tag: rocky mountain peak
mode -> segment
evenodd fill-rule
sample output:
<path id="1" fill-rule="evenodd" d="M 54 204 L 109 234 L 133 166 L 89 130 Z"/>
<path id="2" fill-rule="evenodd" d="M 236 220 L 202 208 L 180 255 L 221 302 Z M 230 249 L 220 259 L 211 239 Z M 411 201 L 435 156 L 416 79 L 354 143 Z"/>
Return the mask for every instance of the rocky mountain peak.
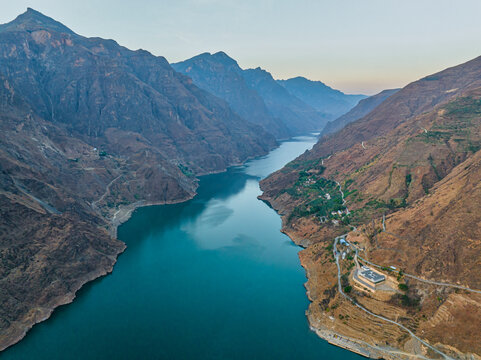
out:
<path id="1" fill-rule="evenodd" d="M 29 7 L 26 12 L 20 14 L 17 18 L 10 22 L 5 24 L 0 25 L 0 32 L 15 31 L 27 31 L 44 30 L 55 31 L 63 33 L 67 33 L 72 35 L 76 34 L 72 30 L 60 23 L 36 10 Z"/>
<path id="2" fill-rule="evenodd" d="M 223 51 L 221 51 L 214 53 L 212 56 L 216 59 L 225 63 L 230 63 L 237 64 L 237 62 Z"/>
<path id="3" fill-rule="evenodd" d="M 195 63 L 199 64 L 199 59 L 209 64 L 213 63 L 220 64 L 227 67 L 232 67 L 237 70 L 241 70 L 236 60 L 232 58 L 223 51 L 218 51 L 220 52 L 212 53 L 206 52 L 198 55 L 184 62 L 190 64 L 195 62 Z"/>

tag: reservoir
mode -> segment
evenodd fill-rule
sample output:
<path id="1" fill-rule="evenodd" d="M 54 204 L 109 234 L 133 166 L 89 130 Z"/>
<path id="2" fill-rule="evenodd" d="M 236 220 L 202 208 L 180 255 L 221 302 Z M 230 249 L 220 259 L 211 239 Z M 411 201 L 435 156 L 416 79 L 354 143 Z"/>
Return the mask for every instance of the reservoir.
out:
<path id="1" fill-rule="evenodd" d="M 119 258 L 112 274 L 84 286 L 73 303 L 56 310 L 50 319 L 33 327 L 24 340 L 0 354 L 1 359 L 249 359 L 362 359 L 357 355 L 329 344 L 310 331 L 305 314 L 309 304 L 303 285 L 307 278 L 298 258 L 299 248 L 280 232 L 281 221 L 276 212 L 256 197 L 260 194 L 259 181 L 311 147 L 317 141 L 313 135 L 284 142 L 269 154 L 223 173 L 201 177 L 197 196 L 192 200 L 179 204 L 138 208 L 129 221 L 119 227 L 118 237 L 129 246 Z"/>

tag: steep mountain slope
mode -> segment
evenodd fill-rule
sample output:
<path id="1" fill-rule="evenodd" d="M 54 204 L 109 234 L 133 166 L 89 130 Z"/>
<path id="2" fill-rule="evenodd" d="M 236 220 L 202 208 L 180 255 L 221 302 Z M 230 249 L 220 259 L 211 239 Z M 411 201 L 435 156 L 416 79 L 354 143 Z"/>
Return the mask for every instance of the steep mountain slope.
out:
<path id="1" fill-rule="evenodd" d="M 385 135 L 408 118 L 421 114 L 471 88 L 480 87 L 479 67 L 481 62 L 481 56 L 464 64 L 453 67 L 411 83 L 387 99 L 371 112 L 359 121 L 350 124 L 334 135 L 328 137 L 314 147 L 314 152 L 319 156 L 327 156 L 332 153 L 340 151 L 377 136 Z"/>
<path id="2" fill-rule="evenodd" d="M 364 95 L 353 95 L 345 94 L 338 90 L 333 89 L 320 81 L 313 81 L 300 76 L 285 80 L 278 80 L 278 82 L 292 94 L 322 113 L 326 114 L 330 119 L 334 119 L 344 114 L 356 106 L 358 102 L 367 97 Z"/>
<path id="3" fill-rule="evenodd" d="M 337 290 L 337 272 L 329 246 L 334 236 L 348 233 L 348 239 L 362 250 L 362 257 L 383 268 L 391 290 L 369 292 L 355 285 L 352 258 L 340 261 L 343 287 L 355 286 L 352 295 L 363 306 L 373 312 L 393 320 L 398 319 L 415 334 L 454 358 L 480 357 L 481 351 L 476 335 L 481 331 L 481 296 L 476 292 L 458 290 L 452 284 L 481 290 L 480 273 L 481 244 L 478 240 L 480 227 L 478 192 L 479 163 L 481 144 L 481 57 L 414 82 L 387 99 L 367 115 L 334 134 L 321 138 L 314 148 L 262 182 L 263 197 L 284 215 L 284 230 L 297 242 L 308 247 L 300 256 L 309 276 L 308 286 L 311 302 L 309 319 L 320 335 L 334 331 L 351 339 L 360 348 L 366 349 L 382 342 L 412 354 L 416 347 L 414 339 L 403 331 L 394 338 L 387 334 L 401 329 L 377 330 L 376 319 L 364 314 L 345 301 Z M 338 309 L 330 316 L 335 316 L 336 325 L 325 314 L 333 305 Z M 369 329 L 369 339 L 353 330 L 359 328 Z M 403 274 L 391 273 L 390 265 L 412 276 L 404 278 Z M 352 318 L 347 325 L 336 319 L 344 319 L 346 312 Z M 387 347 L 381 356 L 395 358 Z M 437 356 L 425 348 L 423 354 L 431 358 Z M 469 319 L 462 313 L 469 310 L 472 314 Z M 462 334 L 462 338 L 447 334 Z M 438 285 L 439 281 L 452 285 Z M 428 280 L 419 282 L 415 277 Z M 388 215 L 383 225 L 383 215 Z"/>
<path id="4" fill-rule="evenodd" d="M 243 70 L 238 66 L 237 62 L 222 52 L 213 54 L 205 53 L 179 63 L 172 65 L 175 69 L 192 78 L 195 84 L 226 100 L 236 112 L 246 119 L 262 126 L 279 138 L 302 134 L 308 132 L 322 129 L 327 121 L 327 117 L 323 114 L 291 94 L 274 80 L 271 74 L 259 68 Z"/>
<path id="5" fill-rule="evenodd" d="M 261 95 L 265 102 L 267 107 L 272 115 L 282 120 L 283 122 L 293 134 L 300 134 L 315 130 L 321 130 L 326 124 L 328 119 L 325 114 L 319 112 L 307 104 L 290 93 L 275 80 L 269 72 L 260 68 L 248 69 L 243 71 L 243 76 L 247 83 Z"/>
<path id="6" fill-rule="evenodd" d="M 60 123 L 93 145 L 103 145 L 106 131 L 110 128 L 138 133 L 163 150 L 169 158 L 180 160 L 188 159 L 189 165 L 203 172 L 221 170 L 228 165 L 266 151 L 275 144 L 274 140 L 264 131 L 240 118 L 222 101 L 191 84 L 189 79 L 175 72 L 163 57 L 155 57 L 145 51 L 131 51 L 120 46 L 112 40 L 89 39 L 76 35 L 46 30 L 24 31 L 14 31 L 11 24 L 4 29 L 0 29 L 2 38 L 1 49 L 3 55 L 0 61 L 3 75 L 8 78 L 13 88 L 24 96 L 39 115 L 56 123 Z M 31 9 L 24 17 L 39 18 L 42 22 L 42 16 Z M 22 15 L 16 22 L 24 22 Z"/>
<path id="7" fill-rule="evenodd" d="M 223 99 L 229 103 L 233 110 L 246 120 L 262 126 L 265 130 L 273 134 L 278 138 L 282 139 L 290 136 L 289 131 L 280 119 L 275 119 L 269 112 L 261 96 L 253 89 L 248 85 L 242 75 L 243 70 L 239 66 L 236 61 L 222 52 L 213 54 L 207 53 L 201 54 L 190 59 L 175 64 L 171 64 L 175 70 L 192 78 L 193 82 L 198 86 Z"/>
<path id="8" fill-rule="evenodd" d="M 126 246 L 112 237 L 117 225 L 126 219 L 134 208 L 142 205 L 183 201 L 194 196 L 197 184 L 195 175 L 224 170 L 251 157 L 263 154 L 276 145 L 275 138 L 260 127 L 242 119 L 222 100 L 193 85 L 190 79 L 174 71 L 163 57 L 156 57 L 145 51 L 131 51 L 110 40 L 82 37 L 54 20 L 31 9 L 10 23 L 0 26 L 0 184 L 1 219 L 0 227 L 0 350 L 20 340 L 32 325 L 47 318 L 56 306 L 72 301 L 77 290 L 86 282 L 111 271 L 117 256 Z"/>
<path id="9" fill-rule="evenodd" d="M 358 104 L 346 113 L 338 118 L 334 120 L 329 121 L 324 128 L 321 135 L 327 135 L 335 132 L 343 128 L 348 124 L 357 120 L 365 116 L 373 110 L 389 97 L 399 91 L 399 89 L 391 89 L 385 90 L 377 94 L 364 99 L 360 100 Z"/>
<path id="10" fill-rule="evenodd" d="M 468 286 L 475 289 L 481 289 L 481 219 L 479 205 L 481 201 L 481 151 L 479 151 L 452 170 L 448 175 L 431 189 L 430 194 L 411 206 L 394 213 L 386 218 L 386 231 L 378 235 L 376 245 L 368 253 L 369 259 L 377 263 L 399 266 L 407 273 L 420 274 L 429 279 L 436 279 Z M 425 303 L 433 300 L 439 304 L 427 321 L 420 324 L 419 332 L 424 334 L 433 343 L 447 344 L 465 353 L 481 354 L 481 346 L 479 339 L 481 312 L 481 295 L 464 291 L 448 291 L 437 295 L 436 299 L 423 298 Z"/>

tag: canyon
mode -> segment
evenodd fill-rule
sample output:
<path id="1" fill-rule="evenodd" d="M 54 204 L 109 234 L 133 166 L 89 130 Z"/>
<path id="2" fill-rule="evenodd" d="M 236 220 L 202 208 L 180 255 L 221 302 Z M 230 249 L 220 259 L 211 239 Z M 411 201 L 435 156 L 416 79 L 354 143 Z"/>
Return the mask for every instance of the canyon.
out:
<path id="1" fill-rule="evenodd" d="M 36 324 L 49 318 L 57 307 L 72 302 L 83 285 L 112 272 L 119 255 L 126 250 L 126 243 L 118 238 L 117 229 L 140 207 L 152 206 L 144 218 L 155 224 L 150 212 L 169 218 L 168 209 L 178 209 L 178 230 L 186 242 L 192 240 L 182 232 L 193 223 L 181 211 L 185 208 L 197 213 L 199 192 L 209 233 L 232 217 L 226 201 L 248 186 L 249 205 L 269 220 L 269 232 L 276 224 L 259 197 L 282 217 L 282 231 L 303 249 L 298 255 L 307 276 L 306 291 L 310 303 L 306 315 L 312 330 L 328 342 L 368 357 L 390 359 L 480 359 L 481 307 L 481 57 L 422 78 L 402 88 L 385 90 L 372 96 L 345 94 L 322 83 L 299 76 L 278 81 L 264 68 L 244 68 L 223 51 L 201 54 L 174 64 L 143 49 L 131 50 L 112 40 L 84 37 L 53 19 L 31 8 L 0 29 L 0 351 L 16 343 Z M 231 244 L 222 236 L 209 238 L 219 241 L 222 257 L 237 246 L 258 262 L 269 243 L 257 244 L 254 234 L 244 238 L 240 224 Z M 385 279 L 379 288 L 369 289 L 357 280 L 361 266 L 371 268 Z M 281 253 L 289 257 L 289 267 L 293 266 L 293 252 L 276 243 L 272 261 Z M 146 228 L 137 229 L 148 244 L 150 225 L 135 219 Z M 295 136 L 321 133 L 311 150 L 314 139 Z M 219 216 L 207 217 L 222 203 Z M 247 208 L 239 205 L 239 223 Z M 303 338 L 314 350 L 319 344 Z M 272 233 L 265 241 L 280 241 Z M 158 227 L 172 230 L 168 221 Z M 217 182 L 226 188 L 212 190 Z M 230 269 L 235 276 L 243 269 Z"/>

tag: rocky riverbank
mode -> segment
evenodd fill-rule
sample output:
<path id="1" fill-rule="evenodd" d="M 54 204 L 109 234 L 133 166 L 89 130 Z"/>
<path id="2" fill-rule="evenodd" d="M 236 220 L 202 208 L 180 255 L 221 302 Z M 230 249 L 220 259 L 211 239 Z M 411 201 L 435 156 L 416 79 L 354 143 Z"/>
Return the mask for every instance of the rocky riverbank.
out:
<path id="1" fill-rule="evenodd" d="M 370 358 L 379 359 L 436 359 L 441 357 L 394 324 L 370 316 L 342 297 L 337 290 L 337 270 L 331 248 L 332 240 L 342 230 L 323 229 L 311 219 L 305 218 L 287 224 L 287 217 L 292 206 L 282 195 L 276 198 L 271 198 L 264 193 L 259 198 L 268 203 L 282 216 L 283 222 L 282 232 L 289 236 L 293 242 L 304 248 L 299 254 L 301 264 L 306 272 L 307 281 L 305 285 L 307 295 L 311 303 L 306 313 L 311 328 L 320 337 L 332 344 Z M 381 294 L 357 293 L 357 301 L 374 312 L 399 321 L 411 327 L 408 319 L 412 316 L 412 312 L 383 298 Z M 427 322 L 419 327 L 426 330 L 418 331 L 418 336 L 431 345 L 439 349 L 453 359 L 480 359 L 479 355 L 462 351 L 453 346 L 449 346 L 432 339 L 424 337 L 431 325 Z M 462 307 L 463 302 L 476 300 L 477 295 L 453 295 L 449 296 L 450 302 L 457 303 Z M 450 310 L 436 307 L 432 310 L 436 318 Z M 433 288 L 416 283 L 419 292 L 429 293 Z M 354 241 L 360 240 L 360 236 L 353 233 L 348 235 Z M 423 313 L 429 311 L 423 307 Z"/>
<path id="2" fill-rule="evenodd" d="M 122 242 L 123 246 L 119 247 L 119 251 L 110 257 L 110 264 L 106 264 L 106 266 L 97 268 L 83 277 L 78 279 L 69 292 L 52 298 L 45 306 L 33 308 L 27 313 L 25 317 L 14 323 L 0 336 L 0 352 L 23 339 L 34 325 L 47 320 L 51 316 L 55 309 L 60 306 L 72 303 L 76 297 L 77 292 L 86 284 L 99 278 L 111 273 L 119 255 L 127 248 Z"/>

